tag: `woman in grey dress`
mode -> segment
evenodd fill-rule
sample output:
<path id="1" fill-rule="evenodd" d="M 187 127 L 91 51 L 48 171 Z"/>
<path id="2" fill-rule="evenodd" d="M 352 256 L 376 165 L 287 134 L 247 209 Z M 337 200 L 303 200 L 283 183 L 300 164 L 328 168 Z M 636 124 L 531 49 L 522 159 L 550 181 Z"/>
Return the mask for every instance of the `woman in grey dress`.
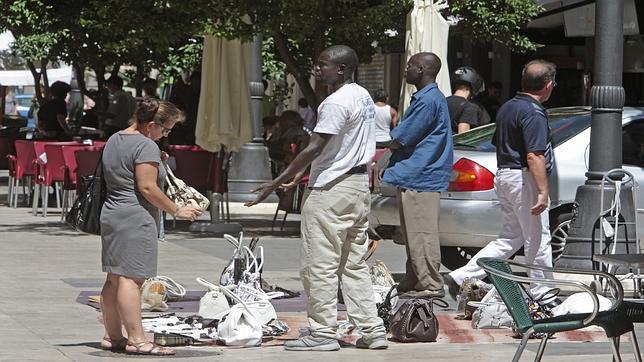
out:
<path id="1" fill-rule="evenodd" d="M 180 207 L 170 200 L 162 190 L 166 175 L 164 168 L 160 167 L 161 152 L 155 142 L 168 135 L 175 124 L 183 120 L 183 113 L 170 103 L 149 98 L 143 101 L 137 109 L 129 127 L 111 136 L 105 146 L 102 157 L 107 193 L 106 200 L 101 213 L 102 267 L 107 276 L 102 292 L 102 310 L 106 333 L 101 345 L 104 349 L 139 354 L 168 355 L 175 353 L 172 349 L 158 346 L 145 338 L 141 320 L 140 288 L 145 279 L 157 276 L 157 245 L 159 209 L 181 219 L 194 221 L 203 211 L 190 206 Z M 122 325 L 127 333 L 127 339 L 123 336 Z"/>

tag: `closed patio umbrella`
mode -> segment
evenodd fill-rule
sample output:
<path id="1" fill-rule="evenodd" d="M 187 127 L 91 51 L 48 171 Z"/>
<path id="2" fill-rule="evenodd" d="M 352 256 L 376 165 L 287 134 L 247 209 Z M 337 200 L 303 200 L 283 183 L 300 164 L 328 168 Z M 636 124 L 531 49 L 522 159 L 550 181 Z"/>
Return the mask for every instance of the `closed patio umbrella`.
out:
<path id="1" fill-rule="evenodd" d="M 205 36 L 204 41 L 201 89 L 196 126 L 196 144 L 211 152 L 220 152 L 222 145 L 227 152 L 238 151 L 244 144 L 251 141 L 253 136 L 252 127 L 252 118 L 250 100 L 249 77 L 250 43 L 244 43 L 237 39 L 229 40 L 212 36 Z"/>
<path id="2" fill-rule="evenodd" d="M 407 16 L 406 45 L 406 62 L 410 59 L 412 55 L 421 52 L 431 52 L 437 55 L 443 64 L 437 78 L 437 83 L 439 88 L 446 96 L 451 95 L 451 88 L 447 63 L 448 38 L 449 32 L 449 24 L 439 12 L 448 7 L 446 0 L 415 0 L 413 8 Z M 414 86 L 402 82 L 399 110 L 402 114 L 409 104 L 411 96 L 416 90 Z"/>

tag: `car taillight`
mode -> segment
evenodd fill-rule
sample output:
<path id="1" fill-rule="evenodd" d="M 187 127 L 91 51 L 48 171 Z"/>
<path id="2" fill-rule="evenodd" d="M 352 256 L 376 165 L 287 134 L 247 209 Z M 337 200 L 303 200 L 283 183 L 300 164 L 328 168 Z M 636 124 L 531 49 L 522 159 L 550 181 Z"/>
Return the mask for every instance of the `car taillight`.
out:
<path id="1" fill-rule="evenodd" d="M 480 191 L 489 190 L 494 188 L 494 175 L 489 170 L 477 163 L 467 158 L 460 158 L 453 166 L 452 173 L 448 189 L 448 191 Z"/>

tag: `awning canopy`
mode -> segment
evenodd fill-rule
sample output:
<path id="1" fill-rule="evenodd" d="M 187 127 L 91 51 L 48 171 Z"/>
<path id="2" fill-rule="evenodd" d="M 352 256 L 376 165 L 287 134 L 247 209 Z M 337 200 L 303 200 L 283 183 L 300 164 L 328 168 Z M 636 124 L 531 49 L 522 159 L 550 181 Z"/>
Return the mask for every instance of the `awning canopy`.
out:
<path id="1" fill-rule="evenodd" d="M 12 71 L 0 71 L 0 85 L 7 86 L 34 86 L 34 79 L 30 70 L 14 70 Z M 47 75 L 49 84 L 52 84 L 56 81 L 62 81 L 68 83 L 70 83 L 72 75 L 72 68 L 70 67 L 63 68 L 47 69 Z"/>
<path id="2" fill-rule="evenodd" d="M 219 37 L 205 36 L 204 40 L 201 89 L 196 126 L 196 144 L 205 149 L 212 152 L 219 152 L 222 146 L 228 151 L 237 151 L 246 143 L 252 141 L 252 122 L 249 81 L 250 43 L 245 43 L 240 40 L 227 40 Z"/>
<path id="3" fill-rule="evenodd" d="M 406 43 L 406 62 L 415 54 L 421 52 L 431 52 L 437 55 L 441 59 L 442 65 L 436 80 L 439 88 L 446 97 L 452 94 L 447 59 L 447 55 L 449 28 L 449 24 L 443 17 L 440 12 L 448 7 L 446 0 L 415 0 L 413 8 L 407 16 Z M 400 98 L 399 111 L 402 115 L 409 104 L 411 96 L 417 89 L 413 86 L 403 81 Z"/>

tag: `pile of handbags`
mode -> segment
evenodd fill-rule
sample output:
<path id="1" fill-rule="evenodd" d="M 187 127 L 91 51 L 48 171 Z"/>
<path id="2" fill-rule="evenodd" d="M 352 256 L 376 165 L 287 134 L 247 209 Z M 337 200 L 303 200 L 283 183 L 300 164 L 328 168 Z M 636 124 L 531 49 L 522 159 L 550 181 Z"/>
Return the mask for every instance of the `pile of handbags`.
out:
<path id="1" fill-rule="evenodd" d="M 283 292 L 265 292 L 261 286 L 261 272 L 264 261 L 263 246 L 256 247 L 258 239 L 253 238 L 248 246 L 243 245 L 243 232 L 237 239 L 230 235 L 224 235 L 225 239 L 235 246 L 235 251 L 229 263 L 223 271 L 218 286 L 201 278 L 197 278 L 197 282 L 208 288 L 208 292 L 201 298 L 199 308 L 199 315 L 205 319 L 214 319 L 219 321 L 217 328 L 217 340 L 228 346 L 248 347 L 261 345 L 263 335 L 278 335 L 288 332 L 288 326 L 277 319 L 277 313 L 269 300 L 285 296 Z"/>

